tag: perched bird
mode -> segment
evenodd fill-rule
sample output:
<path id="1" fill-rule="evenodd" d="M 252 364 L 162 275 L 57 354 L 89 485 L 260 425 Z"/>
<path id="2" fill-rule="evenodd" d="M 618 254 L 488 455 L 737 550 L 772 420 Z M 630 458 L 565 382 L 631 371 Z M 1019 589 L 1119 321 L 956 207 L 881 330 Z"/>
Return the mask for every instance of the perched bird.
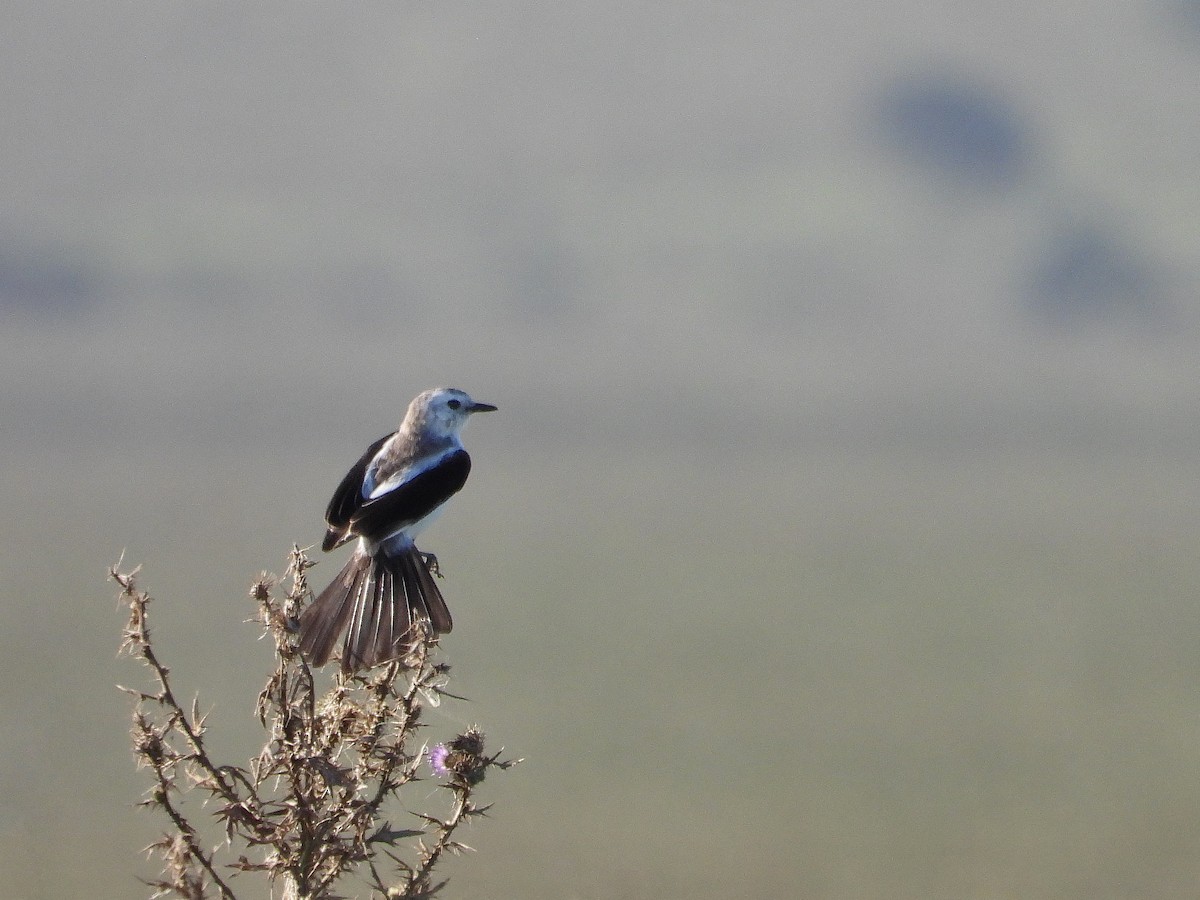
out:
<path id="1" fill-rule="evenodd" d="M 328 506 L 325 517 L 328 529 L 321 548 L 327 552 L 357 537 L 358 546 L 343 570 L 300 616 L 300 647 L 313 665 L 327 664 L 341 635 L 341 669 L 346 674 L 403 656 L 422 627 L 434 635 L 451 631 L 452 618 L 431 571 L 436 573 L 436 558 L 418 551 L 414 538 L 440 514 L 448 500 L 464 486 L 472 463 L 461 441 L 461 431 L 472 414 L 497 409 L 493 405 L 477 402 L 459 389 L 437 388 L 423 392 L 412 401 L 398 430 L 374 442 L 342 480 Z"/>

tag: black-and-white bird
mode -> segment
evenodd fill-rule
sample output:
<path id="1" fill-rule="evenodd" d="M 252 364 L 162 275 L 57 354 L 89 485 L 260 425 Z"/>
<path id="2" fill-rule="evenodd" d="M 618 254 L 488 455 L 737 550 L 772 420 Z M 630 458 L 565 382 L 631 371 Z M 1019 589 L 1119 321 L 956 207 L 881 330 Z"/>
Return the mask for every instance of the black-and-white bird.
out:
<path id="1" fill-rule="evenodd" d="M 412 401 L 398 430 L 374 442 L 342 480 L 329 504 L 325 516 L 328 529 L 321 548 L 326 552 L 357 537 L 359 546 L 340 573 L 300 616 L 300 647 L 314 666 L 327 664 L 341 635 L 341 669 L 345 674 L 404 656 L 421 627 L 436 635 L 451 631 L 452 617 L 430 570 L 433 558 L 419 552 L 413 540 L 441 513 L 447 501 L 465 485 L 472 461 L 461 443 L 461 431 L 473 413 L 496 410 L 494 405 L 477 402 L 459 389 L 437 388 L 423 392 Z"/>

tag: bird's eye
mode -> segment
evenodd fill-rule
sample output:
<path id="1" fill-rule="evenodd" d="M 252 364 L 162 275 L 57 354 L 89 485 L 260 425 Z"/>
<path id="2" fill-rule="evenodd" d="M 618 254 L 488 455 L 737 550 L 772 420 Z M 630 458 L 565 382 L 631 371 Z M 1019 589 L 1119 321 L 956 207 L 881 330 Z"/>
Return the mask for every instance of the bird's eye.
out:
<path id="1" fill-rule="evenodd" d="M 461 400 L 453 399 L 448 401 L 447 405 L 452 409 L 456 410 L 461 407 Z"/>

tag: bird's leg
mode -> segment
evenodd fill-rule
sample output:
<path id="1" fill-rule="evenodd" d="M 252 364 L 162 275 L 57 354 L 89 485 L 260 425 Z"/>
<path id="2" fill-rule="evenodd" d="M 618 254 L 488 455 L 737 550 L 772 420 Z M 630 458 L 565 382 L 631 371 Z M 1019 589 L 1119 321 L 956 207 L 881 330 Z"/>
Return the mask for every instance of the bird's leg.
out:
<path id="1" fill-rule="evenodd" d="M 439 578 L 443 577 L 439 565 L 436 555 L 419 551 L 424 563 L 431 574 Z"/>

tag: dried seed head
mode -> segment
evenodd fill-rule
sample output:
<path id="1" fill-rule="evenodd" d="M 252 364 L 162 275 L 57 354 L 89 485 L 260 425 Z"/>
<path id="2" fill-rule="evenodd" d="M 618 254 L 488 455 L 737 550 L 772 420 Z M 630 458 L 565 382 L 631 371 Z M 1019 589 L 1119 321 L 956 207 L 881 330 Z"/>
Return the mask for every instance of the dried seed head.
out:
<path id="1" fill-rule="evenodd" d="M 455 775 L 457 780 L 473 786 L 483 780 L 488 762 L 483 755 L 484 747 L 484 736 L 481 731 L 472 728 L 450 741 L 443 759 L 443 767 Z"/>

